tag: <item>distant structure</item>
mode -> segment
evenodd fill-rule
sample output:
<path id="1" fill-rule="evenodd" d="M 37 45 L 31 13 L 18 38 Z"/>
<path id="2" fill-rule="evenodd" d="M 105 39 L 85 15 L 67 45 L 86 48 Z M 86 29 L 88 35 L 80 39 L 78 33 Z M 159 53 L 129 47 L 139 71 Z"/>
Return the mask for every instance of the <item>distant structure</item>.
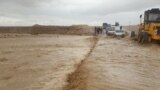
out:
<path id="1" fill-rule="evenodd" d="M 33 27 L 38 27 L 42 25 L 36 24 L 34 24 Z"/>
<path id="2" fill-rule="evenodd" d="M 115 26 L 119 26 L 120 25 L 119 22 L 115 22 Z"/>

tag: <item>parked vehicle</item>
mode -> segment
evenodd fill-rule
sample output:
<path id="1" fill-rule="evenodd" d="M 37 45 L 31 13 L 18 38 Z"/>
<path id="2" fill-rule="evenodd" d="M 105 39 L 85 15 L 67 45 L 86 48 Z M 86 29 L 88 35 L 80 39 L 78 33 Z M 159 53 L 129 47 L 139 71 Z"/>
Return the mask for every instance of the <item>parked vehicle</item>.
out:
<path id="1" fill-rule="evenodd" d="M 109 29 L 108 27 L 107 35 L 114 35 L 115 31 L 115 27 L 110 27 Z"/>
<path id="2" fill-rule="evenodd" d="M 125 32 L 122 30 L 115 30 L 114 36 L 119 37 L 120 37 L 124 38 L 125 36 Z"/>
<path id="3" fill-rule="evenodd" d="M 157 41 L 160 42 L 160 10 L 158 7 L 157 9 L 153 8 L 153 9 L 145 11 L 144 13 L 144 18 L 142 18 L 143 15 L 140 15 L 140 22 L 141 20 L 140 25 L 138 32 L 137 34 L 135 31 L 133 31 L 131 33 L 131 38 L 138 40 L 138 42 L 142 44 L 147 43 L 149 43 L 153 41 Z M 143 19 L 143 23 L 142 21 Z"/>

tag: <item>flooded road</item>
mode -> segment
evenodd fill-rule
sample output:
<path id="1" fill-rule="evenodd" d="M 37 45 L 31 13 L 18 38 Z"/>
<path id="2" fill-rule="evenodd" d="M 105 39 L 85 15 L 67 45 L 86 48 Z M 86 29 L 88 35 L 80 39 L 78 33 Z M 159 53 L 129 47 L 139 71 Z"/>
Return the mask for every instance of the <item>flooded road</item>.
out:
<path id="1" fill-rule="evenodd" d="M 127 39 L 123 39 L 119 40 L 115 38 L 109 38 L 101 37 L 96 47 L 90 56 L 83 64 L 79 70 L 76 74 L 72 83 L 71 86 L 70 90 L 160 90 L 160 55 L 159 57 L 160 50 L 158 45 L 144 45 L 142 46 L 131 40 Z"/>
<path id="2" fill-rule="evenodd" d="M 6 38 L 0 38 L 0 73 L 0 90 L 160 90 L 160 46 L 155 44 L 144 45 L 140 45 L 136 42 L 129 39 L 130 38 L 119 39 L 108 37 L 101 36 L 97 37 L 87 36 L 77 36 L 55 35 L 47 36 L 49 35 L 41 36 L 29 36 L 25 36 Z"/>
<path id="3" fill-rule="evenodd" d="M 92 45 L 92 37 L 88 36 L 65 36 L 54 35 L 48 36 L 44 35 L 46 36 L 28 36 L 9 38 L 11 37 L 4 38 L 0 38 L 0 86 L 0 90 L 62 90 L 65 85 L 67 84 L 66 80 L 67 80 L 68 73 L 69 74 L 74 71 L 76 67 L 90 50 L 90 46 Z"/>

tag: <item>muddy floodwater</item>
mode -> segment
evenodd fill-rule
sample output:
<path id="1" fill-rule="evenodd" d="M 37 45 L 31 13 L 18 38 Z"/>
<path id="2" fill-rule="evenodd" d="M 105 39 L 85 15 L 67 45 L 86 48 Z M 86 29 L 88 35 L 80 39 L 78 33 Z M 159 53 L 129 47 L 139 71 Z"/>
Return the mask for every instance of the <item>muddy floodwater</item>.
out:
<path id="1" fill-rule="evenodd" d="M 128 38 L 120 39 L 103 36 L 94 37 L 92 36 L 81 36 L 59 35 L 44 35 L 32 36 L 28 35 L 26 36 L 9 36 L 5 36 L 5 38 L 0 38 L 0 90 L 160 90 L 160 46 L 156 44 L 140 45 L 136 42 Z"/>
<path id="2" fill-rule="evenodd" d="M 62 90 L 63 88 L 67 83 L 66 81 L 67 79 L 68 74 L 74 71 L 76 67 L 90 50 L 91 40 L 92 38 L 88 36 L 62 36 L 56 35 L 46 36 L 30 36 L 26 35 L 28 36 L 12 37 L 4 38 L 0 38 L 0 90 Z"/>
<path id="3" fill-rule="evenodd" d="M 144 45 L 140 45 L 136 42 L 129 39 L 120 39 L 112 38 L 108 37 L 108 38 L 104 37 L 100 37 L 99 41 L 92 53 L 87 60 L 86 59 L 76 73 L 75 72 L 70 81 L 72 81 L 70 85 L 68 90 L 160 90 L 160 49 L 159 45 L 154 44 Z"/>

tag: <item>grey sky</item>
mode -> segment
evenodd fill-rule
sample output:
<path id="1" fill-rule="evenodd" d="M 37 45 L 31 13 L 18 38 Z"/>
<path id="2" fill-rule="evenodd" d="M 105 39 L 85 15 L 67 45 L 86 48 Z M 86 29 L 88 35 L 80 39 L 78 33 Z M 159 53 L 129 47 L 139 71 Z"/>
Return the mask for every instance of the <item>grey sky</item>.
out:
<path id="1" fill-rule="evenodd" d="M 119 21 L 120 23 L 124 25 L 133 24 L 138 24 L 139 22 L 139 15 L 143 13 L 145 9 L 148 9 L 154 7 L 160 8 L 160 0 L 0 0 L 0 24 L 1 26 L 6 25 L 31 25 L 35 24 L 54 25 L 65 25 L 80 24 L 99 25 L 103 22 L 107 22 L 114 23 L 115 21 Z"/>

